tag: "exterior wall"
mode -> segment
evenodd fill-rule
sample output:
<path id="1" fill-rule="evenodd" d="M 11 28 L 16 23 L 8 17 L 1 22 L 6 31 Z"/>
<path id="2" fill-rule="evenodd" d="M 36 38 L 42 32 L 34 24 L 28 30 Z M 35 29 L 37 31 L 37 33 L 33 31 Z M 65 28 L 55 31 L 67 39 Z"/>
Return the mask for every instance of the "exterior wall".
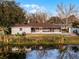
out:
<path id="1" fill-rule="evenodd" d="M 50 32 L 50 29 L 43 29 L 42 32 Z"/>
<path id="2" fill-rule="evenodd" d="M 53 29 L 53 31 L 52 31 L 49 29 L 38 29 L 40 30 L 35 30 L 35 32 L 31 32 L 31 34 L 61 34 L 63 33 L 59 30 L 61 29 Z"/>
<path id="3" fill-rule="evenodd" d="M 61 29 L 62 29 L 62 33 L 67 33 L 71 34 L 72 33 L 71 29 L 72 31 L 72 27 L 70 26 L 62 26 Z M 63 30 L 67 30 L 68 31 L 63 31 Z"/>
<path id="4" fill-rule="evenodd" d="M 54 29 L 54 32 L 61 32 L 60 29 Z"/>
<path id="5" fill-rule="evenodd" d="M 69 33 L 72 33 L 72 28 L 69 28 Z"/>
<path id="6" fill-rule="evenodd" d="M 30 34 L 63 34 L 61 30 L 62 29 L 51 29 L 53 30 L 52 32 L 50 28 L 48 29 L 35 29 L 35 31 L 33 33 L 31 27 L 12 27 L 11 30 L 11 34 L 18 34 L 16 33 L 23 34 L 23 33 Z M 72 28 L 69 28 L 69 33 L 72 33 Z M 20 31 L 20 29 L 21 29 L 21 30 Z"/>
<path id="7" fill-rule="evenodd" d="M 50 29 L 35 29 L 35 32 L 44 32 L 42 33 L 46 32 L 50 32 Z"/>
<path id="8" fill-rule="evenodd" d="M 61 29 L 54 29 L 54 32 L 51 32 L 50 29 L 36 29 L 35 32 L 31 32 L 31 27 L 12 27 L 11 30 L 11 34 L 15 34 L 19 33 L 20 34 L 24 33 L 29 34 L 61 34 L 63 33 L 59 30 Z M 22 30 L 19 29 L 22 28 Z"/>
<path id="9" fill-rule="evenodd" d="M 30 34 L 62 34 L 62 32 L 33 32 Z"/>
<path id="10" fill-rule="evenodd" d="M 62 29 L 52 29 L 52 30 L 51 32 L 51 28 L 40 28 L 36 29 L 32 28 L 36 31 L 32 31 L 31 34 L 58 34 L 62 33 L 61 30 Z"/>
<path id="11" fill-rule="evenodd" d="M 31 27 L 12 27 L 11 30 L 11 34 L 15 34 L 19 33 L 20 34 L 24 33 L 28 34 L 26 33 L 31 33 Z M 22 28 L 22 30 L 19 29 Z"/>

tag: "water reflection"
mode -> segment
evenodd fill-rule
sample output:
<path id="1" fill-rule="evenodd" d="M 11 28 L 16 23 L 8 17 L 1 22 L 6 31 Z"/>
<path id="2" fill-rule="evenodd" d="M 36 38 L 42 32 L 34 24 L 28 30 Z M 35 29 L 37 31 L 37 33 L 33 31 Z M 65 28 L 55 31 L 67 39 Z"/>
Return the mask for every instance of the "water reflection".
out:
<path id="1" fill-rule="evenodd" d="M 4 48 L 1 48 L 2 53 L 0 53 L 0 59 L 2 57 L 6 59 L 79 59 L 79 47 L 78 49 L 79 46 L 75 46 L 73 47 L 69 46 L 67 47 L 63 50 L 61 52 L 61 49 L 55 49 L 57 48 L 46 50 L 48 49 L 41 50 L 37 50 L 37 49 L 29 51 L 20 50 L 22 51 L 19 50 L 18 52 L 16 51 L 15 53 L 13 50 L 13 52 L 8 49 L 8 50 Z M 3 50 L 4 50 L 4 51 L 3 52 Z"/>
<path id="2" fill-rule="evenodd" d="M 64 58 L 62 59 L 79 59 L 79 52 L 74 52 L 72 49 L 71 51 L 67 51 L 64 55 Z"/>
<path id="3" fill-rule="evenodd" d="M 60 54 L 59 59 L 79 59 L 79 51 L 75 52 L 74 50 L 68 50 L 64 51 Z"/>
<path id="4" fill-rule="evenodd" d="M 64 52 L 60 53 L 61 52 L 57 49 L 53 49 L 51 50 L 34 50 L 30 52 L 27 52 L 26 55 L 26 59 L 79 59 L 79 52 L 75 52 L 72 50 L 68 50 Z"/>
<path id="5" fill-rule="evenodd" d="M 26 59 L 58 59 L 58 57 L 60 54 L 58 49 L 54 49 L 52 50 L 34 50 L 30 52 L 29 52 L 25 55 L 27 56 Z"/>

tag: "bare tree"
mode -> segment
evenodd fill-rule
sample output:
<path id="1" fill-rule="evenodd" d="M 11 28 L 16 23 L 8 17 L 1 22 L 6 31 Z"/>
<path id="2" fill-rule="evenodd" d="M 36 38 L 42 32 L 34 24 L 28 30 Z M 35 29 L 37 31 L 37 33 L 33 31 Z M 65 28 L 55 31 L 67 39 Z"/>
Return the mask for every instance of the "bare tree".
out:
<path id="1" fill-rule="evenodd" d="M 78 10 L 75 5 L 71 4 L 65 6 L 65 5 L 61 3 L 62 4 L 58 4 L 57 7 L 57 13 L 58 15 L 61 19 L 66 18 L 66 24 L 68 24 L 68 19 L 67 18 L 72 15 L 73 15 L 77 16 L 78 14 Z"/>
<path id="2" fill-rule="evenodd" d="M 37 11 L 36 13 L 28 15 L 27 17 L 28 21 L 28 23 L 42 23 L 46 22 L 48 15 L 47 17 L 47 13 L 39 12 Z"/>
<path id="3" fill-rule="evenodd" d="M 42 23 L 46 22 L 47 18 L 47 13 L 43 12 L 37 12 L 36 15 L 36 20 L 41 23 L 42 21 Z"/>

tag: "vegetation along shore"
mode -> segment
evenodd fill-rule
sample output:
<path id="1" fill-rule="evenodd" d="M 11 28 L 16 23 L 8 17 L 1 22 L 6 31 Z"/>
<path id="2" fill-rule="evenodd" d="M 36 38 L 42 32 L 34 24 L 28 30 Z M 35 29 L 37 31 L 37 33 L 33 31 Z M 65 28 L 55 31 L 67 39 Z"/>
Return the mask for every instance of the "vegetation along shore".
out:
<path id="1" fill-rule="evenodd" d="M 79 44 L 79 36 L 70 36 L 58 35 L 54 35 L 50 34 L 52 35 L 46 34 L 42 35 L 44 34 L 37 34 L 31 35 L 33 34 L 29 34 L 24 36 L 22 35 L 15 35 L 17 36 L 13 35 L 8 35 L 0 36 L 0 45 L 27 45 L 25 46 L 32 45 L 48 45 L 61 44 Z"/>

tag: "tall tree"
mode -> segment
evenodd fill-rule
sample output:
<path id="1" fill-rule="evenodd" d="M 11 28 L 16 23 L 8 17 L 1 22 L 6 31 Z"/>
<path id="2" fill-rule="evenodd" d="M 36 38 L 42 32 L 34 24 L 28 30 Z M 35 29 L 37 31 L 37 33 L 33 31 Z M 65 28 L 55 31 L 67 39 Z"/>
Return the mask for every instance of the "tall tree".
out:
<path id="1" fill-rule="evenodd" d="M 25 19 L 25 14 L 21 8 L 14 2 L 9 2 L 7 1 L 0 4 L 0 21 L 1 19 L 0 25 L 7 27 L 7 26 L 14 25 L 16 23 L 20 23 L 24 21 Z"/>
<path id="2" fill-rule="evenodd" d="M 2 26 L 8 28 L 13 25 L 17 23 L 23 23 L 25 19 L 25 14 L 21 8 L 13 1 L 5 1 L 1 3 L 0 4 L 0 26 Z"/>
<path id="3" fill-rule="evenodd" d="M 75 5 L 71 4 L 65 7 L 65 5 L 61 3 L 62 4 L 58 4 L 57 7 L 57 12 L 58 16 L 62 19 L 66 18 L 66 23 L 67 25 L 68 23 L 68 19 L 67 18 L 71 16 L 71 15 L 75 15 L 75 17 L 78 13 L 78 10 Z"/>

